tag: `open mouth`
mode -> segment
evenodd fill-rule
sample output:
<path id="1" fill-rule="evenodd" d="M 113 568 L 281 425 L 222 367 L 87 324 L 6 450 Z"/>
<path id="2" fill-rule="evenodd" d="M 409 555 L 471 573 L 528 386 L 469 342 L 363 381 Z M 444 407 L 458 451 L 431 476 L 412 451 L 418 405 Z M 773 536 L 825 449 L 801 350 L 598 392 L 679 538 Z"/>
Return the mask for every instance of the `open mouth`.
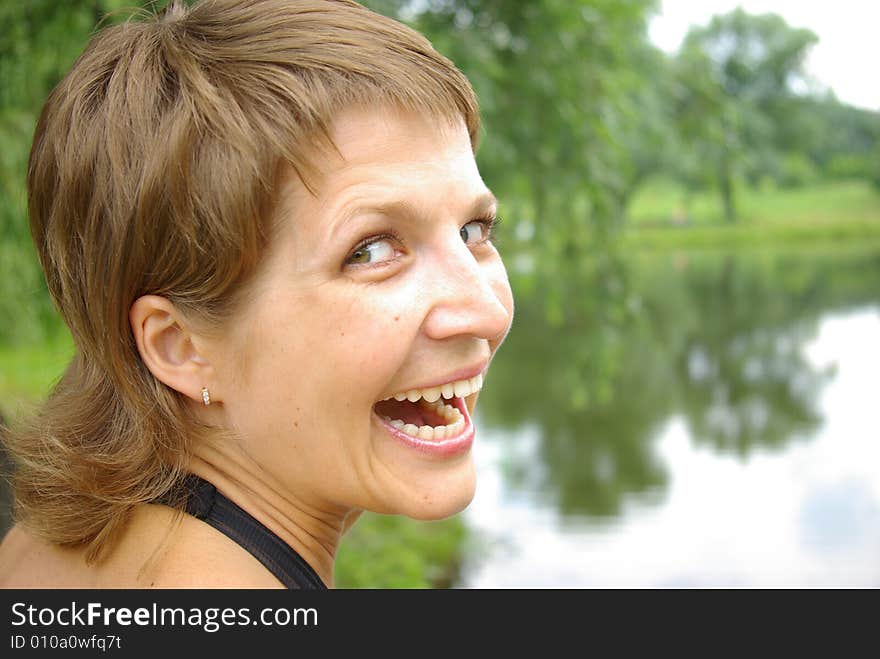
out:
<path id="1" fill-rule="evenodd" d="M 469 423 L 464 398 L 478 392 L 482 386 L 482 374 L 463 380 L 427 389 L 416 389 L 398 393 L 375 404 L 374 409 L 377 415 L 399 431 L 412 437 L 427 441 L 440 441 L 459 436 Z"/>

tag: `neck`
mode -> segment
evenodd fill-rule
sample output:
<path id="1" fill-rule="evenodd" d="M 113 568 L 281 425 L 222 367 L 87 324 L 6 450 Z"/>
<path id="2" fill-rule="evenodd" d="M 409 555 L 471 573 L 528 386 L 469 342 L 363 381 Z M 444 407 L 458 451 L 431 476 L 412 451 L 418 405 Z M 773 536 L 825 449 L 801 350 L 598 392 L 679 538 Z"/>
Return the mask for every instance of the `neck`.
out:
<path id="1" fill-rule="evenodd" d="M 278 536 L 304 559 L 316 572 L 328 588 L 333 588 L 333 568 L 337 549 L 342 535 L 357 515 L 351 510 L 317 504 L 296 496 L 282 486 L 269 474 L 241 451 L 213 443 L 207 443 L 200 446 L 190 465 L 191 472 L 211 483 L 227 497 Z"/>

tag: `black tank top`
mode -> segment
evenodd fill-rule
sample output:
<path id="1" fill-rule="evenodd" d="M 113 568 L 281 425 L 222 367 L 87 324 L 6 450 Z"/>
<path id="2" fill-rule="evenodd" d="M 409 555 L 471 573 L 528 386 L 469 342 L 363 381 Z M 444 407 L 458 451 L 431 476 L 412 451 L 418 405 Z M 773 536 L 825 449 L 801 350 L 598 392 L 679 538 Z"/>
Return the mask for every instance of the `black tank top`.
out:
<path id="1" fill-rule="evenodd" d="M 188 495 L 185 508 L 186 512 L 205 522 L 221 532 L 245 549 L 265 566 L 277 579 L 289 589 L 326 589 L 326 586 L 314 570 L 301 556 L 269 529 L 221 493 L 209 482 L 195 475 L 190 475 L 184 480 L 183 489 Z"/>

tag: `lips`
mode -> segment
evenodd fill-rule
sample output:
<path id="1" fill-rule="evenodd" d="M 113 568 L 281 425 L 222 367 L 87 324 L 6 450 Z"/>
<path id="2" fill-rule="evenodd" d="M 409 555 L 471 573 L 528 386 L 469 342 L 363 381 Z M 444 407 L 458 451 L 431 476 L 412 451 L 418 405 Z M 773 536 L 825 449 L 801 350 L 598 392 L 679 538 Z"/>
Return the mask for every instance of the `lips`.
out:
<path id="1" fill-rule="evenodd" d="M 376 403 L 373 410 L 377 419 L 388 433 L 410 446 L 426 452 L 444 456 L 467 450 L 473 441 L 474 431 L 465 399 L 479 392 L 483 384 L 483 373 L 488 364 L 484 362 L 471 368 L 459 370 L 449 375 L 447 380 L 425 386 L 398 391 Z"/>
<path id="2" fill-rule="evenodd" d="M 432 404 L 423 400 L 416 402 L 405 401 L 381 402 L 374 407 L 375 419 L 387 433 L 405 445 L 431 457 L 448 458 L 465 453 L 473 443 L 474 429 L 464 399 L 455 397 L 447 401 L 439 401 Z M 426 422 L 419 427 L 414 423 L 405 423 L 403 419 L 393 419 L 389 416 L 380 414 L 383 410 L 387 411 L 392 404 L 400 406 L 396 408 L 398 414 L 405 416 L 411 421 Z M 439 424 L 440 421 L 449 421 L 453 416 L 455 421 L 441 425 L 431 425 L 431 423 Z M 446 407 L 452 411 L 442 409 Z"/>

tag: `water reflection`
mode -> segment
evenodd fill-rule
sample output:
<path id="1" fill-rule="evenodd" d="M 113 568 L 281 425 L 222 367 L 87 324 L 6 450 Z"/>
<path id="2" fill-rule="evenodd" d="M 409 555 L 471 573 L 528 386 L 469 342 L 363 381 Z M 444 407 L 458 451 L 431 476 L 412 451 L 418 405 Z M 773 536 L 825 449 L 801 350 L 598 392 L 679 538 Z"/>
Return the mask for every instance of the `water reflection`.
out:
<path id="1" fill-rule="evenodd" d="M 816 331 L 816 310 L 809 310 L 805 302 L 815 298 L 828 273 L 814 271 L 811 276 L 794 278 L 789 289 L 780 275 L 796 265 L 783 260 L 768 267 L 745 258 L 728 255 L 718 259 L 687 260 L 672 277 L 655 276 L 656 287 L 647 292 L 658 316 L 665 311 L 664 337 L 677 336 L 675 351 L 667 356 L 674 364 L 677 407 L 685 416 L 694 440 L 746 457 L 754 446 L 782 448 L 789 440 L 811 434 L 822 419 L 815 412 L 815 396 L 828 374 L 814 370 L 800 353 L 803 345 Z M 800 267 L 814 267 L 810 262 Z"/>
<path id="2" fill-rule="evenodd" d="M 819 394 L 834 375 L 834 364 L 810 361 L 804 347 L 815 336 L 821 319 L 836 310 L 880 303 L 880 253 L 852 253 L 680 255 L 634 259 L 625 263 L 629 302 L 626 321 L 613 328 L 590 324 L 601 282 L 581 281 L 581 299 L 571 298 L 570 305 L 589 304 L 590 310 L 579 323 L 548 324 L 540 298 L 519 299 L 514 329 L 492 368 L 490 384 L 481 396 L 481 421 L 497 446 L 506 491 L 529 491 L 571 523 L 613 526 L 631 501 L 664 501 L 675 473 L 657 443 L 672 423 L 693 450 L 703 447 L 716 456 L 731 456 L 744 465 L 757 452 L 783 453 L 815 437 L 828 415 L 819 405 Z M 804 514 L 806 520 L 829 514 L 840 503 L 833 493 L 817 497 Z M 525 430 L 535 438 L 532 451 L 505 453 L 505 443 Z M 865 506 L 845 518 L 864 520 Z"/>
<path id="3" fill-rule="evenodd" d="M 552 490 L 559 509 L 565 513 L 608 516 L 618 513 L 622 494 L 661 487 L 667 479 L 663 469 L 646 449 L 643 438 L 663 419 L 670 404 L 669 389 L 656 382 L 650 394 L 635 400 L 625 395 L 616 395 L 604 404 L 581 403 L 583 392 L 571 383 L 582 378 L 583 369 L 592 369 L 589 352 L 582 366 L 573 355 L 583 355 L 585 342 L 581 334 L 566 327 L 550 328 L 541 323 L 540 307 L 518 307 L 513 332 L 493 365 L 490 375 L 491 381 L 480 401 L 481 417 L 488 426 L 513 430 L 525 424 L 535 425 L 539 430 L 539 462 L 542 468 L 536 469 L 533 457 L 519 463 L 513 460 L 506 462 L 506 475 L 511 482 L 538 491 Z M 631 343 L 632 350 L 611 379 L 601 384 L 619 392 L 643 390 L 664 366 L 647 341 L 634 338 Z M 633 326 L 633 333 L 642 333 L 645 328 Z"/>

